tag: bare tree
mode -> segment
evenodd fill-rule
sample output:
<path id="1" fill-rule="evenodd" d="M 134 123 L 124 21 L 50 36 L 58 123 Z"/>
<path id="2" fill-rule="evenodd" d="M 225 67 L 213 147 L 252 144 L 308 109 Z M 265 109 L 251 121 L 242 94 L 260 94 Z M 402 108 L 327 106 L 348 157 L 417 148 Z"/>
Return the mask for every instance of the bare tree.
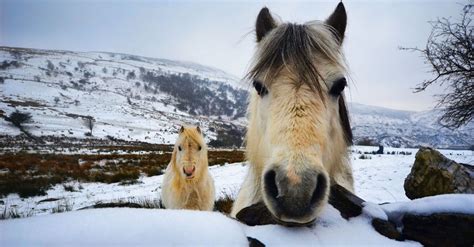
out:
<path id="1" fill-rule="evenodd" d="M 28 123 L 32 121 L 32 117 L 30 113 L 26 112 L 21 112 L 17 110 L 13 112 L 7 117 L 4 119 L 10 122 L 15 126 L 21 129 L 22 128 L 24 123 Z"/>
<path id="2" fill-rule="evenodd" d="M 474 112 L 474 63 L 474 52 L 473 48 L 474 38 L 472 21 L 473 13 L 473 4 L 467 4 L 463 9 L 460 20 L 454 22 L 449 18 L 439 18 L 435 21 L 431 22 L 432 30 L 424 49 L 414 48 L 402 48 L 400 49 L 420 52 L 426 64 L 430 65 L 434 78 L 429 80 L 425 80 L 415 88 L 415 92 L 421 92 L 433 84 L 448 86 L 445 94 L 437 95 L 438 101 L 436 107 L 443 108 L 443 114 L 439 120 L 440 124 L 449 128 L 458 128 L 468 123 L 472 120 Z"/>
<path id="3" fill-rule="evenodd" d="M 91 116 L 86 116 L 88 117 L 83 118 L 84 125 L 91 131 L 87 134 L 85 135 L 92 136 L 92 131 L 94 127 L 95 123 L 95 119 Z"/>
<path id="4" fill-rule="evenodd" d="M 16 127 L 28 137 L 39 142 L 43 142 L 41 140 L 35 137 L 31 134 L 29 132 L 24 125 L 24 124 L 33 122 L 32 121 L 32 117 L 30 113 L 26 112 L 20 112 L 18 109 L 7 116 L 4 116 L 4 119 L 9 122 Z"/>

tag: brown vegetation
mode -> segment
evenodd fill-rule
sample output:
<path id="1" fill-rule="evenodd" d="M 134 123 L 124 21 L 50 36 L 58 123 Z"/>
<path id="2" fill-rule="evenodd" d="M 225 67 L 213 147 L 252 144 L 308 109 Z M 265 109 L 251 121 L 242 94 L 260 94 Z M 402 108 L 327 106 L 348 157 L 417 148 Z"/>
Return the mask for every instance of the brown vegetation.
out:
<path id="1" fill-rule="evenodd" d="M 124 184 L 131 184 L 138 179 L 140 175 L 149 176 L 161 175 L 169 162 L 172 155 L 168 152 L 159 151 L 161 152 L 142 154 L 119 154 L 115 153 L 101 154 L 75 154 L 71 155 L 61 154 L 44 154 L 20 152 L 18 153 L 6 153 L 0 155 L 0 196 L 5 196 L 11 193 L 17 193 L 22 197 L 27 197 L 39 195 L 46 195 L 46 190 L 57 184 L 71 180 L 75 180 L 85 182 L 96 182 L 109 183 L 124 182 Z M 211 150 L 209 153 L 209 161 L 210 165 L 233 163 L 243 161 L 244 157 L 243 151 L 233 151 Z M 109 151 L 118 149 L 118 147 L 100 147 Z M 139 149 L 136 147 L 130 146 L 135 151 Z"/>
<path id="2" fill-rule="evenodd" d="M 233 205 L 235 199 L 229 194 L 225 194 L 224 196 L 215 201 L 214 210 L 220 212 L 224 214 L 229 215 L 232 209 L 232 205 Z"/>

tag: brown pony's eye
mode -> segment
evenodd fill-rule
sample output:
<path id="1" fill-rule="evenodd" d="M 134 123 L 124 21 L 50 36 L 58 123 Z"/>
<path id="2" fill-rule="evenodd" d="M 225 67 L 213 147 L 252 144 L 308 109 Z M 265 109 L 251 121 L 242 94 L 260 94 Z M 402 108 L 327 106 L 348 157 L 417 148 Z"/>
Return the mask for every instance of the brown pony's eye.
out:
<path id="1" fill-rule="evenodd" d="M 342 79 L 339 79 L 335 82 L 334 83 L 330 90 L 329 89 L 329 94 L 335 97 L 339 96 L 342 92 L 343 91 L 347 84 L 347 82 L 345 78 L 340 78 Z"/>
<path id="2" fill-rule="evenodd" d="M 253 86 L 254 86 L 258 94 L 259 95 L 263 97 L 264 96 L 269 93 L 268 92 L 267 88 L 263 85 L 263 83 L 262 82 L 255 80 L 253 82 Z"/>
<path id="3" fill-rule="evenodd" d="M 178 146 L 178 150 L 181 151 L 182 151 L 182 150 L 181 146 Z"/>
<path id="4" fill-rule="evenodd" d="M 200 145 L 198 148 L 199 152 L 202 148 Z"/>

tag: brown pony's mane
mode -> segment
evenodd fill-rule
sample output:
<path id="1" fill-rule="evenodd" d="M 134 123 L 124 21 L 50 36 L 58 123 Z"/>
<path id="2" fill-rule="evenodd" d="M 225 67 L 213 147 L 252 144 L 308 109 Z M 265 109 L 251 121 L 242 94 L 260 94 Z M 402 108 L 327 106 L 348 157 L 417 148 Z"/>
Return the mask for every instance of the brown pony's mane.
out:
<path id="1" fill-rule="evenodd" d="M 283 68 L 287 69 L 292 75 L 297 76 L 292 81 L 298 89 L 302 85 L 306 85 L 317 93 L 323 101 L 327 98 L 323 93 L 323 86 L 327 92 L 326 83 L 322 82 L 323 78 L 320 73 L 317 66 L 318 61 L 315 57 L 320 56 L 327 61 L 346 70 L 345 60 L 342 54 L 338 37 L 334 35 L 334 30 L 329 26 L 321 22 L 314 21 L 304 24 L 297 24 L 289 23 L 281 24 L 268 33 L 266 37 L 259 43 L 261 46 L 251 69 L 246 77 L 250 80 L 262 79 L 261 83 L 267 86 L 271 85 L 275 78 Z M 351 145 L 353 137 L 346 105 L 343 94 L 339 98 L 339 112 L 341 125 L 343 128 L 347 145 Z"/>

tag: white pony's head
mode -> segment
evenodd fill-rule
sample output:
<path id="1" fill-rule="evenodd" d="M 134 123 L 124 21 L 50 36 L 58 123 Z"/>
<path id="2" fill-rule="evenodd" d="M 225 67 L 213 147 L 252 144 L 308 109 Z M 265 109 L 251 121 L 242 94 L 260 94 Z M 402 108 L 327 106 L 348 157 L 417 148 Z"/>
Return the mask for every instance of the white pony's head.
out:
<path id="1" fill-rule="evenodd" d="M 251 96 L 249 108 L 249 123 L 247 135 L 247 155 L 250 162 L 257 166 L 258 174 L 261 184 L 263 201 L 277 220 L 285 222 L 303 224 L 313 221 L 322 207 L 326 204 L 332 175 L 347 158 L 347 146 L 353 141 L 343 94 L 346 83 L 346 69 L 341 47 L 346 25 L 346 12 L 341 2 L 330 17 L 324 22 L 315 21 L 302 24 L 285 23 L 279 24 L 274 19 L 267 8 L 263 8 L 258 15 L 256 23 L 257 49 L 252 67 L 248 76 L 253 82 L 255 89 Z"/>

